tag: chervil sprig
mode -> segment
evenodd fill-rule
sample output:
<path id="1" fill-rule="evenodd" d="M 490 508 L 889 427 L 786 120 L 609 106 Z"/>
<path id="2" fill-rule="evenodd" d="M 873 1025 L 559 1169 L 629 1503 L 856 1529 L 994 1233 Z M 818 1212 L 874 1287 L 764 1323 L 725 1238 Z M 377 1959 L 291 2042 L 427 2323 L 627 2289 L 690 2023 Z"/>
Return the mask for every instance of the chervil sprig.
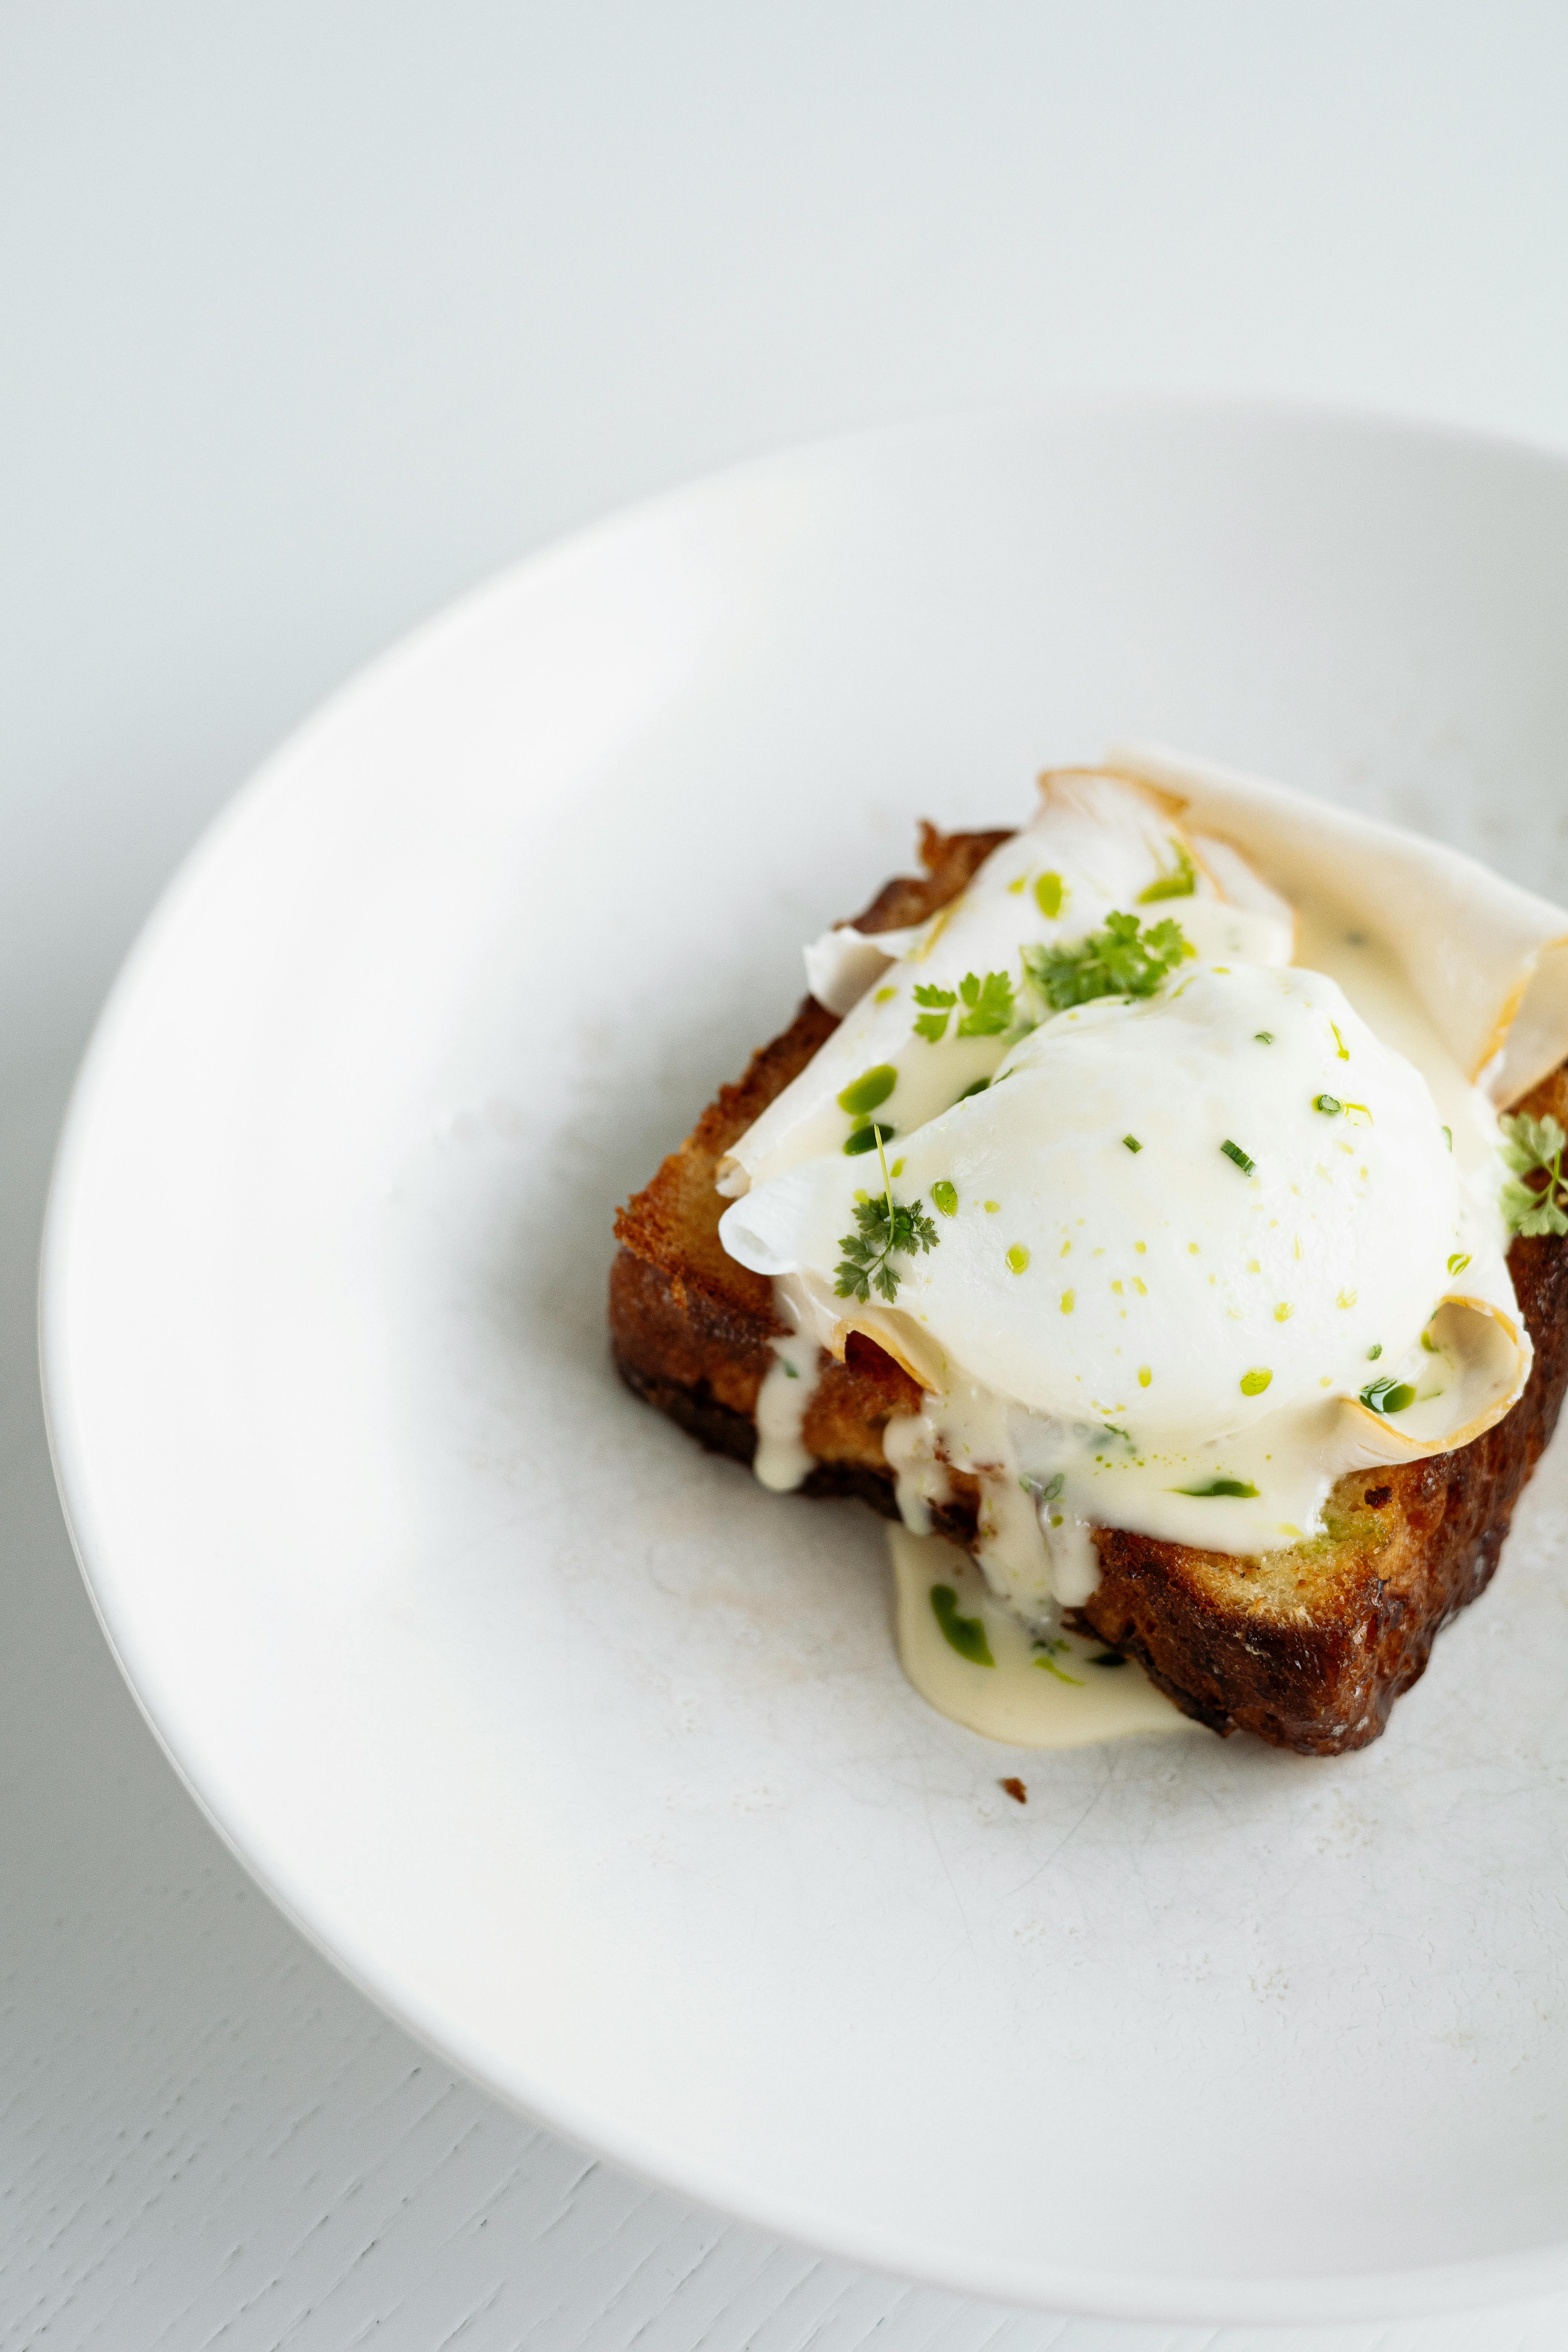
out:
<path id="1" fill-rule="evenodd" d="M 928 1009 L 914 1022 L 914 1033 L 931 1042 L 938 1042 L 944 1036 L 952 1008 L 957 1000 L 955 991 L 942 989 L 933 984 L 916 984 L 913 993 L 916 1003 Z"/>
<path id="2" fill-rule="evenodd" d="M 1501 1118 L 1505 1163 L 1515 1172 L 1501 1186 L 1501 1203 L 1510 1232 L 1531 1237 L 1568 1234 L 1568 1180 L 1564 1180 L 1562 1162 L 1568 1138 L 1560 1123 L 1549 1115 L 1541 1120 L 1522 1113 Z M 1524 1180 L 1533 1173 L 1545 1173 L 1546 1182 L 1540 1190 Z"/>
<path id="3" fill-rule="evenodd" d="M 894 1202 L 880 1130 L 877 1129 L 877 1147 L 884 1184 L 883 1197 L 858 1202 L 854 1211 L 858 1232 L 840 1238 L 838 1246 L 845 1255 L 837 1270 L 836 1295 L 868 1303 L 873 1287 L 889 1304 L 894 1300 L 901 1276 L 890 1261 L 895 1255 L 929 1252 L 941 1239 L 932 1221 L 919 1205 L 910 1206 Z"/>
<path id="4" fill-rule="evenodd" d="M 1059 1011 L 1107 996 L 1152 997 L 1184 959 L 1195 952 L 1173 918 L 1145 928 L 1135 915 L 1117 911 L 1108 915 L 1104 929 L 1067 948 L 1027 947 L 1022 952 L 1026 980 L 1052 1010 Z"/>
<path id="5" fill-rule="evenodd" d="M 926 1009 L 914 1024 L 915 1033 L 933 1043 L 942 1039 L 953 1009 L 961 1001 L 964 1009 L 958 1018 L 953 1034 L 960 1037 L 1000 1035 L 1012 1025 L 1016 1013 L 1013 985 L 1005 972 L 988 972 L 983 977 L 972 971 L 964 976 L 955 992 L 929 983 L 916 985 L 912 992 L 916 1003 Z"/>

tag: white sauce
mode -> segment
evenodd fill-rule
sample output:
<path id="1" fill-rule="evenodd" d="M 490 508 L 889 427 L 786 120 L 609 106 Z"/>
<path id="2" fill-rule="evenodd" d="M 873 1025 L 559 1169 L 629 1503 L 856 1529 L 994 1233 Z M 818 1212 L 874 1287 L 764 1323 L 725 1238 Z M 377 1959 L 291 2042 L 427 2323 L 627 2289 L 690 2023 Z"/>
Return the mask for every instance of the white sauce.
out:
<path id="1" fill-rule="evenodd" d="M 952 1492 L 946 1465 L 936 1457 L 927 1440 L 925 1424 L 921 1415 L 906 1415 L 890 1420 L 884 1433 L 884 1454 L 895 1476 L 895 1493 L 902 1525 L 914 1537 L 926 1537 L 931 1532 L 931 1505 L 948 1502 Z"/>
<path id="2" fill-rule="evenodd" d="M 805 1418 L 818 1381 L 824 1358 L 816 1338 L 807 1333 L 800 1332 L 773 1341 L 774 1360 L 761 1385 L 756 1409 L 757 1445 L 752 1463 L 757 1481 L 776 1493 L 793 1492 L 802 1485 L 813 1466 L 813 1457 L 802 1439 Z"/>
<path id="3" fill-rule="evenodd" d="M 984 1578 L 965 1551 L 936 1536 L 921 1539 L 897 1527 L 889 1530 L 900 1663 L 912 1686 L 936 1711 L 983 1737 L 1016 1747 L 1061 1748 L 1142 1733 L 1182 1733 L 1202 1730 L 1152 1685 L 1135 1662 L 1108 1667 L 1091 1662 L 1106 1654 L 1099 1642 L 1063 1633 L 1037 1640 L 989 1591 Z M 962 1640 L 973 1641 L 967 1629 L 979 1624 L 992 1665 L 976 1663 L 950 1641 L 932 1601 L 933 1591 L 953 1595 L 945 1611 Z"/>

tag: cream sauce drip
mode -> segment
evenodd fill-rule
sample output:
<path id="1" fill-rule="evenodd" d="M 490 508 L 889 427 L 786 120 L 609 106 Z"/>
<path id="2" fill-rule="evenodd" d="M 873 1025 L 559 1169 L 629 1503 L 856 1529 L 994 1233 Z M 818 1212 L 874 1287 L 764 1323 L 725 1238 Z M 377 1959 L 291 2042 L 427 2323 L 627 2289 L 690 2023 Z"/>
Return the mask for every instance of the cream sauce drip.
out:
<path id="1" fill-rule="evenodd" d="M 757 1481 L 772 1491 L 784 1493 L 796 1491 L 812 1470 L 813 1457 L 804 1441 L 804 1421 L 817 1385 L 824 1359 L 816 1339 L 807 1332 L 798 1332 L 773 1342 L 773 1360 L 761 1384 L 755 1413 L 757 1443 L 752 1466 Z"/>
<path id="2" fill-rule="evenodd" d="M 937 1536 L 921 1538 L 896 1527 L 889 1530 L 900 1664 L 914 1690 L 939 1713 L 984 1738 L 1018 1748 L 1063 1748 L 1144 1733 L 1189 1733 L 1202 1729 L 1157 1690 L 1133 1661 L 1112 1666 L 1092 1663 L 1106 1654 L 1100 1643 L 1066 1633 L 1034 1637 L 991 1592 L 982 1573 L 965 1552 Z"/>

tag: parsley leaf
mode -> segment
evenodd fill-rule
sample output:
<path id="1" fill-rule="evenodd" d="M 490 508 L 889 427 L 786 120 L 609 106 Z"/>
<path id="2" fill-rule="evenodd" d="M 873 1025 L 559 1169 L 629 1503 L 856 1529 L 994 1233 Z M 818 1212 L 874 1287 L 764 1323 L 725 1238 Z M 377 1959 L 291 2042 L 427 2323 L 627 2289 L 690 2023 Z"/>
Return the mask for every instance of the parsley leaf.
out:
<path id="1" fill-rule="evenodd" d="M 837 1269 L 836 1295 L 868 1303 L 873 1287 L 889 1303 L 895 1298 L 901 1276 L 890 1262 L 894 1255 L 929 1252 L 941 1239 L 933 1222 L 918 1203 L 910 1207 L 893 1202 L 880 1130 L 873 1129 L 884 1181 L 883 1197 L 857 1202 L 854 1212 L 858 1232 L 841 1237 L 838 1245 L 845 1255 Z"/>
<path id="2" fill-rule="evenodd" d="M 956 1002 L 956 992 L 942 989 L 932 984 L 917 984 L 913 991 L 915 1003 L 930 1009 L 914 1022 L 914 1033 L 933 1043 L 941 1040 L 945 1033 L 951 1010 Z"/>
<path id="3" fill-rule="evenodd" d="M 959 1016 L 953 1033 L 955 1036 L 997 1036 L 1012 1026 L 1016 1011 L 1012 983 L 1005 972 L 989 972 L 983 977 L 972 971 L 964 976 L 956 991 L 943 989 L 931 983 L 917 985 L 913 991 L 915 1002 L 927 1009 L 914 1023 L 915 1033 L 933 1043 L 942 1040 L 953 1008 L 961 1002 L 964 1009 Z"/>
<path id="4" fill-rule="evenodd" d="M 972 971 L 961 982 L 959 992 L 966 1010 L 957 1023 L 957 1036 L 989 1036 L 1002 1034 L 1011 1024 L 1015 1017 L 1014 990 L 1006 973 L 994 971 L 982 979 Z"/>
<path id="5" fill-rule="evenodd" d="M 1194 953 L 1177 923 L 1170 918 L 1146 929 L 1135 915 L 1112 911 L 1108 917 L 1104 929 L 1068 948 L 1027 947 L 1022 952 L 1026 981 L 1054 1011 L 1059 1011 L 1110 995 L 1152 997 L 1185 956 Z"/>
<path id="6" fill-rule="evenodd" d="M 1501 1204 L 1510 1232 L 1531 1237 L 1568 1234 L 1568 1179 L 1563 1178 L 1562 1161 L 1568 1138 L 1560 1123 L 1550 1115 L 1540 1120 L 1523 1113 L 1500 1119 L 1504 1139 L 1503 1158 L 1514 1173 L 1501 1186 Z M 1539 1190 L 1525 1180 L 1536 1172 L 1545 1173 L 1546 1184 Z"/>

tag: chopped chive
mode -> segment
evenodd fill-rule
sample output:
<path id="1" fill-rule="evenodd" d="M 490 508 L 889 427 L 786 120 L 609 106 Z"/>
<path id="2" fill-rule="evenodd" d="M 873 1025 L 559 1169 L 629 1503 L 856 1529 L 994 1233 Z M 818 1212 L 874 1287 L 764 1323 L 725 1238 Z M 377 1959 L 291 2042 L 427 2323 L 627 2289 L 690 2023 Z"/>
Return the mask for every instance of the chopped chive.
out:
<path id="1" fill-rule="evenodd" d="M 1151 904 L 1163 900 L 1194 895 L 1196 886 L 1196 873 L 1194 862 L 1183 845 L 1172 837 L 1169 843 L 1176 862 L 1173 867 L 1163 871 L 1139 894 L 1138 904 Z"/>
<path id="2" fill-rule="evenodd" d="M 981 1077 L 963 1089 L 957 1100 L 962 1101 L 980 1094 L 988 1089 L 991 1083 L 990 1078 Z"/>
<path id="3" fill-rule="evenodd" d="M 1452 1129 L 1445 1124 L 1441 1129 L 1447 1150 L 1452 1153 L 1453 1146 Z"/>
<path id="4" fill-rule="evenodd" d="M 1370 1410 L 1384 1415 L 1404 1412 L 1415 1400 L 1415 1391 L 1413 1386 L 1396 1381 L 1389 1375 L 1363 1387 L 1359 1400 Z"/>
<path id="5" fill-rule="evenodd" d="M 897 1131 L 891 1127 L 873 1123 L 853 1132 L 842 1147 L 846 1156 L 859 1156 L 877 1149 L 879 1143 L 892 1139 Z"/>
<path id="6" fill-rule="evenodd" d="M 1172 1491 L 1197 1498 L 1232 1497 L 1251 1499 L 1257 1497 L 1258 1490 L 1249 1482 L 1220 1476 L 1203 1484 L 1179 1488 Z"/>
<path id="7" fill-rule="evenodd" d="M 852 1116 L 862 1116 L 875 1110 L 896 1089 L 898 1072 L 892 1066 L 884 1064 L 868 1069 L 839 1093 L 837 1099 L 840 1108 Z"/>
<path id="8" fill-rule="evenodd" d="M 1331 1116 L 1342 1114 L 1344 1107 L 1341 1099 L 1326 1092 L 1318 1094 L 1313 1099 L 1313 1108 L 1321 1113 Z"/>
<path id="9" fill-rule="evenodd" d="M 931 1186 L 931 1195 L 934 1204 L 944 1216 L 952 1217 L 957 1213 L 958 1196 L 955 1186 L 948 1180 L 940 1180 Z"/>
<path id="10" fill-rule="evenodd" d="M 1367 1350 L 1367 1360 L 1375 1361 L 1380 1359 L 1383 1352 L 1383 1343 L 1375 1343 Z"/>
<path id="11" fill-rule="evenodd" d="M 947 1642 L 959 1654 L 978 1666 L 994 1668 L 995 1663 L 987 1640 L 983 1619 L 965 1617 L 959 1613 L 958 1595 L 952 1587 L 939 1583 L 931 1590 L 931 1602 L 933 1613 Z"/>
<path id="12" fill-rule="evenodd" d="M 1225 1139 L 1219 1148 L 1224 1154 L 1247 1176 L 1255 1172 L 1256 1162 L 1242 1148 L 1231 1139 Z"/>
<path id="13" fill-rule="evenodd" d="M 1450 1276 L 1455 1276 L 1463 1272 L 1470 1263 L 1470 1253 L 1457 1253 L 1449 1256 L 1447 1263 L 1447 1270 Z"/>
<path id="14" fill-rule="evenodd" d="M 1255 1033 L 1255 1041 L 1271 1045 L 1275 1041 L 1273 1033 L 1266 1032 Z"/>
<path id="15" fill-rule="evenodd" d="M 1125 1148 L 1134 1154 L 1141 1152 L 1142 1147 L 1141 1141 L 1130 1132 L 1121 1139 Z"/>

